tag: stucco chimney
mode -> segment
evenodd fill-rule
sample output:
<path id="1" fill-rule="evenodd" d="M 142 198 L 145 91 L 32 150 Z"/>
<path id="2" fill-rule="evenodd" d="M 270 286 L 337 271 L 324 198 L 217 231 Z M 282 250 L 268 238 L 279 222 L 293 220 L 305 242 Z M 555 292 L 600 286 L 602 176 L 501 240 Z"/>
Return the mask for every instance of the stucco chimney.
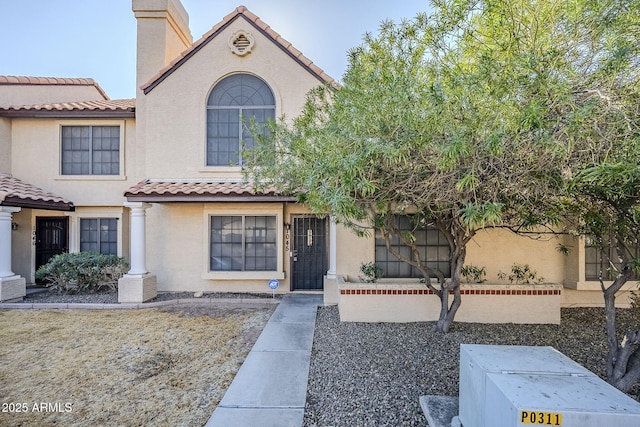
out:
<path id="1" fill-rule="evenodd" d="M 180 0 L 132 0 L 132 9 L 137 20 L 137 89 L 155 75 L 192 44 L 193 40 L 189 27 L 189 17 Z"/>

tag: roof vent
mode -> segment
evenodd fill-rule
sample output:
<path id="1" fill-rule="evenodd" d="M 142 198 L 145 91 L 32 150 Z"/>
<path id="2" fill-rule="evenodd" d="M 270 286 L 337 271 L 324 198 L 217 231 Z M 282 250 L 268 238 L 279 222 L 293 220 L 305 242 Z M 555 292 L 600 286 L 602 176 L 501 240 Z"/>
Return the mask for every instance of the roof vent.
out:
<path id="1" fill-rule="evenodd" d="M 241 30 L 234 33 L 229 40 L 229 46 L 232 52 L 233 53 L 240 56 L 244 56 L 250 52 L 254 44 L 254 40 L 250 33 Z"/>

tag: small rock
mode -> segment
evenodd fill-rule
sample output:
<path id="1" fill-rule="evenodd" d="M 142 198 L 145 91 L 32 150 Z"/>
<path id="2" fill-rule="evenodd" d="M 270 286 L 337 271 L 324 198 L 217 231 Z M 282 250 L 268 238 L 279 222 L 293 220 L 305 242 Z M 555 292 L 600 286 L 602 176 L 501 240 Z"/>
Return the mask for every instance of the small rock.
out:
<path id="1" fill-rule="evenodd" d="M 195 297 L 193 298 L 201 298 L 204 294 L 204 292 L 202 291 L 198 291 L 196 292 L 195 292 L 193 296 Z"/>

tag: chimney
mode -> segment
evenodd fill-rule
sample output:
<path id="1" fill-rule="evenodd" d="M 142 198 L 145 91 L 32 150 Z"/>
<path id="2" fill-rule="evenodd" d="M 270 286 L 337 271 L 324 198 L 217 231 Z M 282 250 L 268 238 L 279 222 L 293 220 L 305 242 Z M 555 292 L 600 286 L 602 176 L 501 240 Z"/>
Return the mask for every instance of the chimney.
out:
<path id="1" fill-rule="evenodd" d="M 136 82 L 137 90 L 148 81 L 192 44 L 193 40 L 188 24 L 189 20 L 188 14 L 179 0 L 132 0 L 132 7 L 137 23 L 137 55 Z"/>

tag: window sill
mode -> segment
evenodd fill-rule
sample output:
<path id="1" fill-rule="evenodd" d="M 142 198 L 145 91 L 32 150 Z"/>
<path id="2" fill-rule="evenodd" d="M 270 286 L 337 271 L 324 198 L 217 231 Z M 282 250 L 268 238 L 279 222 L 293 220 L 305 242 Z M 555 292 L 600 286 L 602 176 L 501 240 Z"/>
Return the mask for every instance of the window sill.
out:
<path id="1" fill-rule="evenodd" d="M 599 281 L 580 281 L 576 283 L 569 283 L 564 285 L 565 288 L 573 289 L 581 291 L 601 291 L 601 286 Z M 637 290 L 637 280 L 630 280 L 621 288 L 622 291 Z M 603 281 L 606 287 L 610 286 L 614 282 L 610 281 Z"/>
<path id="2" fill-rule="evenodd" d="M 242 167 L 238 166 L 206 166 L 206 167 L 199 169 L 198 172 L 203 173 L 209 173 L 230 172 L 238 173 L 242 172 Z"/>
<path id="3" fill-rule="evenodd" d="M 209 271 L 202 274 L 202 279 L 211 280 L 269 280 L 274 279 L 283 280 L 285 276 L 284 272 L 272 271 L 232 271 L 224 272 L 226 271 L 213 272 Z"/>
<path id="4" fill-rule="evenodd" d="M 59 175 L 54 179 L 57 181 L 123 181 L 127 180 L 126 175 Z"/>

